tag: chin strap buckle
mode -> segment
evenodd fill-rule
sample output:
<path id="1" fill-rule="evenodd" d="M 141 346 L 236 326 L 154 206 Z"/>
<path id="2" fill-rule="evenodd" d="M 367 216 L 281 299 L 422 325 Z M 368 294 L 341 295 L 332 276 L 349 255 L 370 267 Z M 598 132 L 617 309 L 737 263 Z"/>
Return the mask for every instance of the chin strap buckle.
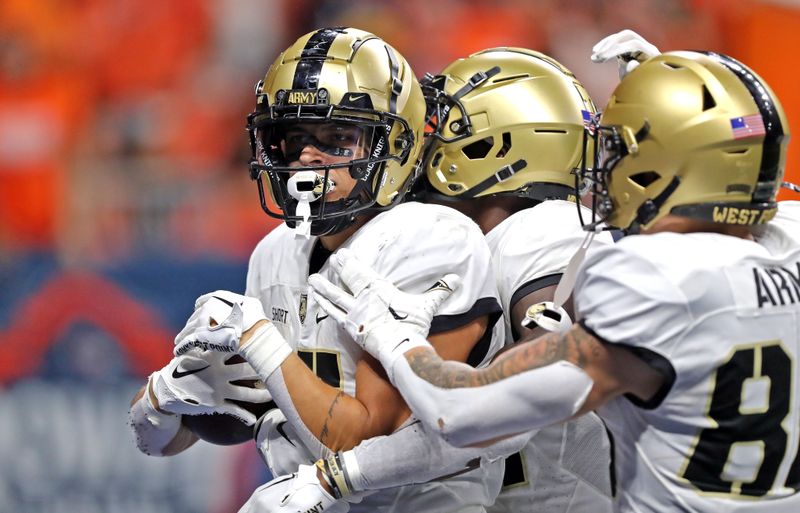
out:
<path id="1" fill-rule="evenodd" d="M 569 315 L 563 307 L 548 301 L 532 304 L 527 310 L 521 324 L 525 329 L 532 329 L 540 327 L 548 331 L 559 332 L 564 332 L 570 329 L 572 325 L 572 321 Z"/>

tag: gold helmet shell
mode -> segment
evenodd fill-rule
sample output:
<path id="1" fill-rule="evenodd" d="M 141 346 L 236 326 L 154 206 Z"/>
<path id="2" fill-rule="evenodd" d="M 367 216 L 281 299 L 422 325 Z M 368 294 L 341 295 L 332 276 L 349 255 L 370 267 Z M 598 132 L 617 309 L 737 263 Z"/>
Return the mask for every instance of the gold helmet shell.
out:
<path id="1" fill-rule="evenodd" d="M 672 214 L 723 224 L 751 225 L 764 223 L 773 217 L 777 209 L 776 196 L 783 177 L 789 133 L 785 113 L 774 94 L 763 80 L 750 69 L 731 58 L 720 54 L 692 52 L 670 52 L 649 59 L 624 78 L 614 92 L 601 118 L 601 136 L 605 163 L 594 171 L 594 195 L 599 217 L 611 226 L 626 229 L 648 228 L 665 215 Z"/>
<path id="2" fill-rule="evenodd" d="M 575 172 L 580 166 L 586 146 L 585 128 L 593 122 L 596 110 L 586 90 L 570 71 L 554 59 L 535 51 L 519 48 L 491 48 L 450 63 L 439 75 L 422 81 L 428 107 L 429 124 L 432 128 L 424 155 L 424 168 L 430 187 L 437 193 L 456 198 L 471 198 L 499 194 L 512 194 L 541 200 L 555 197 L 564 198 L 574 194 Z"/>
<path id="3" fill-rule="evenodd" d="M 402 55 L 374 34 L 352 28 L 323 28 L 302 36 L 279 56 L 256 87 L 257 107 L 248 117 L 252 156 L 250 167 L 252 178 L 258 181 L 263 207 L 268 214 L 292 222 L 297 221 L 291 199 L 286 191 L 287 177 L 299 168 L 288 168 L 287 156 L 282 155 L 275 138 L 281 127 L 293 123 L 338 122 L 369 128 L 370 142 L 363 158 L 354 159 L 349 165 L 350 173 L 359 183 L 345 202 L 337 206 L 319 207 L 312 215 L 312 234 L 335 233 L 351 222 L 358 212 L 389 207 L 400 202 L 414 178 L 423 141 L 425 105 L 420 86 L 410 66 Z M 323 228 L 324 223 L 318 222 L 314 231 L 314 221 L 342 217 L 338 226 Z M 267 174 L 271 206 L 265 195 L 261 179 L 263 174 Z M 326 169 L 315 169 L 316 173 L 327 173 Z"/>

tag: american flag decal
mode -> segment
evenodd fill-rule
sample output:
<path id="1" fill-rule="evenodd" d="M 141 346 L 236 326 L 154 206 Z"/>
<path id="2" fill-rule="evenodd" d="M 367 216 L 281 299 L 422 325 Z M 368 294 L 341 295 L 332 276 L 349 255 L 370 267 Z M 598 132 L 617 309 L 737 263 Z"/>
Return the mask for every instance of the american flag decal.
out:
<path id="1" fill-rule="evenodd" d="M 584 127 L 592 134 L 594 133 L 594 129 L 593 116 L 590 112 L 585 110 L 581 110 L 582 118 Z"/>
<path id="2" fill-rule="evenodd" d="M 763 135 L 765 134 L 765 127 L 760 113 L 748 116 L 733 118 L 730 121 L 734 139 Z"/>

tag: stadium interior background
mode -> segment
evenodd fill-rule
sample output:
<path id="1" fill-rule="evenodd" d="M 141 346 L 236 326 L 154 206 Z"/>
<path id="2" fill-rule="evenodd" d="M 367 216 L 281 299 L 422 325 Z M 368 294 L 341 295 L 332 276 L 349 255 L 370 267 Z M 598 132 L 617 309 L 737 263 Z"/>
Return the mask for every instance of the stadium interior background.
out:
<path id="1" fill-rule="evenodd" d="M 793 130 L 800 130 L 800 0 L 351 0 L 157 0 L 3 0 L 0 4 L 0 462 L 0 511 L 20 513 L 225 513 L 234 511 L 268 474 L 251 444 L 225 449 L 201 443 L 176 458 L 149 458 L 137 452 L 125 422 L 128 402 L 147 374 L 169 361 L 172 339 L 190 314 L 197 295 L 219 288 L 243 292 L 247 259 L 256 242 L 276 224 L 259 209 L 256 186 L 248 179 L 245 116 L 254 106 L 253 86 L 279 52 L 302 34 L 320 26 L 355 26 L 379 34 L 406 56 L 418 74 L 437 71 L 457 57 L 491 46 L 522 46 L 546 52 L 565 63 L 587 87 L 600 108 L 618 81 L 616 65 L 589 62 L 591 46 L 604 36 L 625 28 L 635 29 L 661 49 L 708 49 L 730 54 L 761 73 L 781 99 Z M 800 182 L 800 143 L 790 144 L 787 178 Z"/>

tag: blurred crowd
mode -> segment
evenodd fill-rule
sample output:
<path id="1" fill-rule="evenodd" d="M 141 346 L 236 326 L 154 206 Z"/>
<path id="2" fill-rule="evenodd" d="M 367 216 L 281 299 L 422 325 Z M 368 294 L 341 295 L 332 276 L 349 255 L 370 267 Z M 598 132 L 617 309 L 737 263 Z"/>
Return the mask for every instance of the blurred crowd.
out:
<path id="1" fill-rule="evenodd" d="M 17 462 L 0 468 L 0 510 L 20 512 L 211 513 L 235 510 L 267 472 L 250 445 L 229 452 L 207 443 L 165 463 L 138 453 L 125 426 L 127 402 L 148 372 L 169 360 L 173 334 L 183 325 L 197 296 L 214 289 L 243 290 L 247 255 L 276 222 L 261 211 L 256 187 L 249 178 L 245 117 L 254 107 L 253 87 L 280 51 L 304 33 L 323 26 L 353 26 L 376 33 L 399 49 L 419 75 L 438 71 L 454 59 L 491 46 L 522 46 L 548 53 L 572 70 L 602 108 L 618 80 L 616 65 L 589 62 L 592 44 L 623 27 L 634 29 L 662 49 L 709 49 L 727 53 L 756 68 L 780 97 L 792 127 L 800 130 L 800 93 L 796 49 L 800 47 L 800 0 L 0 0 L 0 460 Z M 789 176 L 800 183 L 800 153 L 795 142 L 789 149 Z M 212 462 L 228 480 L 199 472 Z"/>
<path id="2" fill-rule="evenodd" d="M 0 262 L 40 251 L 53 253 L 64 266 L 81 266 L 119 262 L 147 253 L 182 258 L 211 255 L 243 260 L 274 222 L 259 210 L 256 187 L 248 179 L 245 116 L 253 107 L 253 86 L 279 51 L 303 33 L 320 26 L 352 25 L 379 34 L 407 57 L 418 74 L 437 71 L 454 58 L 490 46 L 523 46 L 546 52 L 565 63 L 587 85 L 599 106 L 604 103 L 617 80 L 614 65 L 596 66 L 587 60 L 592 44 L 610 33 L 627 27 L 638 31 L 661 48 L 709 48 L 732 53 L 744 43 L 737 29 L 760 1 L 726 2 L 714 0 L 349 0 L 79 0 L 4 0 L 0 4 Z"/>

